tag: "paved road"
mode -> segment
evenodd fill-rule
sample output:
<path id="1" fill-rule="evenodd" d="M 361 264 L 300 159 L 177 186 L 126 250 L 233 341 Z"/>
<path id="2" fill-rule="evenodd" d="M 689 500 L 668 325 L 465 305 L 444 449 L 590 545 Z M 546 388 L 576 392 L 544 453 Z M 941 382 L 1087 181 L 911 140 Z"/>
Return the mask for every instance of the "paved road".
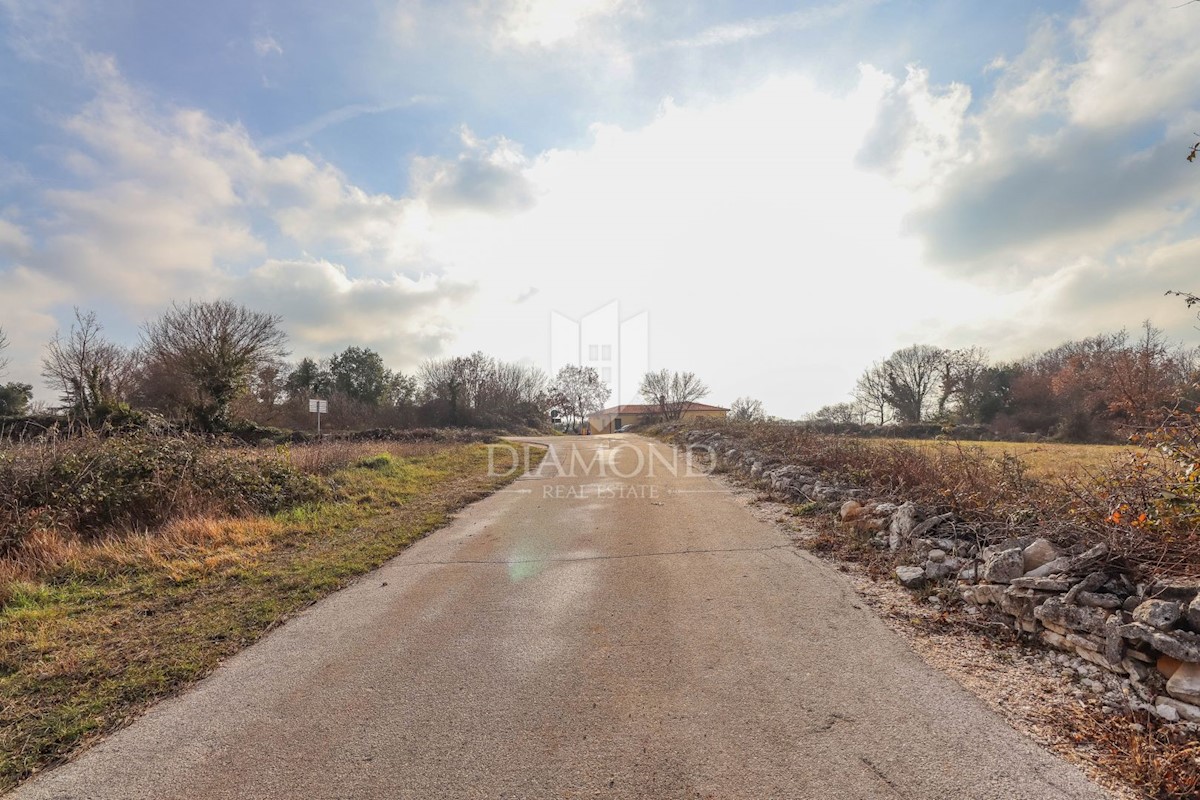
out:
<path id="1" fill-rule="evenodd" d="M 649 477 L 648 448 L 669 460 L 670 449 L 624 435 L 553 440 L 565 472 L 575 445 L 592 475 L 561 476 L 527 477 L 465 511 L 451 526 L 422 541 L 356 585 L 328 599 L 238 656 L 184 696 L 161 704 L 136 724 L 14 793 L 17 798 L 619 798 L 1103 798 L 1079 773 L 1015 733 L 958 685 L 927 667 L 856 599 L 837 572 L 792 548 L 781 533 L 755 519 L 706 477 L 673 476 L 660 460 Z"/>

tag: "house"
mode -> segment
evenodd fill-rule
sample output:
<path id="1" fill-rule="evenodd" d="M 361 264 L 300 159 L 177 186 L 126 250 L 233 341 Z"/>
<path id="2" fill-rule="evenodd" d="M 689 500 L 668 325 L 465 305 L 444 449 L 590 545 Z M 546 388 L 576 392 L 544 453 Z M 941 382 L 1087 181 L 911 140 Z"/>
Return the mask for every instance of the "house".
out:
<path id="1" fill-rule="evenodd" d="M 592 434 L 611 433 L 626 425 L 633 425 L 654 420 L 661 414 L 658 405 L 630 404 L 623 404 L 601 410 L 590 415 L 587 421 Z M 728 409 L 693 401 L 683 413 L 684 420 L 704 417 L 726 418 Z"/>

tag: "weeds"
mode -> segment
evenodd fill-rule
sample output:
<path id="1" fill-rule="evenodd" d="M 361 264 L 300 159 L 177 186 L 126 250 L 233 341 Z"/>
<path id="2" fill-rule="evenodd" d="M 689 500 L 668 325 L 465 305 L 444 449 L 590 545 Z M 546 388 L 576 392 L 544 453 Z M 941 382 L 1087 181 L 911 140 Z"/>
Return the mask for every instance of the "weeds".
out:
<path id="1" fill-rule="evenodd" d="M 482 445 L 363 442 L 343 446 L 262 451 L 224 448 L 212 458 L 264 459 L 276 469 L 312 468 L 329 487 L 322 501 L 289 507 L 275 513 L 234 516 L 194 513 L 169 519 L 151 531 L 108 531 L 84 537 L 64 529 L 41 527 L 31 530 L 0 564 L 0 793 L 33 771 L 61 761 L 98 736 L 127 724 L 141 709 L 203 677 L 223 659 L 252 642 L 293 613 L 387 560 L 413 541 L 444 523 L 452 512 L 508 481 L 488 475 L 488 452 Z"/>
<path id="2" fill-rule="evenodd" d="M 1183 447 L 1178 436 L 1171 440 L 1172 450 L 1156 440 L 1154 448 L 1098 447 L 1098 455 L 1084 454 L 1079 446 L 1038 445 L 1036 471 L 1021 456 L 996 444 L 908 442 L 820 433 L 805 427 L 782 424 L 751 424 L 697 419 L 685 427 L 666 425 L 657 432 L 669 438 L 696 429 L 722 434 L 722 447 L 751 452 L 765 460 L 808 466 L 828 481 L 857 486 L 875 498 L 917 502 L 931 514 L 953 512 L 957 522 L 974 532 L 981 544 L 1034 532 L 1067 546 L 1107 542 L 1114 562 L 1138 574 L 1185 576 L 1200 572 L 1200 448 Z M 1054 468 L 1054 447 L 1064 447 L 1061 466 Z"/>

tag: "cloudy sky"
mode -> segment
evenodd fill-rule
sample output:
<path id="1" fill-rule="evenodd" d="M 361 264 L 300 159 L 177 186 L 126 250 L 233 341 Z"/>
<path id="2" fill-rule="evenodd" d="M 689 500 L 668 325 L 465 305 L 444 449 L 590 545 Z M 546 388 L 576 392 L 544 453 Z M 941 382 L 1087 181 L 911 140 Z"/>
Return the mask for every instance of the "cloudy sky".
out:
<path id="1" fill-rule="evenodd" d="M 1200 290 L 1200 167 L 1183 161 L 1200 125 L 1200 8 L 1171 0 L 1096 0 L 1074 3 L 860 0 L 675 2 L 671 0 L 211 0 L 207 2 L 0 0 L 0 323 L 13 342 L 8 379 L 37 383 L 41 348 L 78 306 L 96 311 L 114 338 L 133 343 L 140 324 L 174 300 L 228 297 L 283 316 L 296 358 L 365 343 L 406 371 L 429 356 L 485 352 L 548 365 L 551 312 L 578 318 L 616 299 L 624 316 L 649 313 L 651 365 L 694 370 L 710 383 L 716 403 L 749 393 L 774 413 L 792 417 L 843 397 L 864 365 L 912 342 L 986 347 L 997 359 L 1150 318 L 1180 339 L 1200 340 L 1189 314 L 1165 289 Z"/>

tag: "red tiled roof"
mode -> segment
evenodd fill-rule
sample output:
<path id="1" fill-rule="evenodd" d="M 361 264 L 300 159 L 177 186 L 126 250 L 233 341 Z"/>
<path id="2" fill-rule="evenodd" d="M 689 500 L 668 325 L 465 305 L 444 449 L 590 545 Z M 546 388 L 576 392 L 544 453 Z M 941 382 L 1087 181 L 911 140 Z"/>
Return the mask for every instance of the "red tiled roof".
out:
<path id="1" fill-rule="evenodd" d="M 660 412 L 659 405 L 640 404 L 626 404 L 603 409 L 593 414 L 652 414 Z M 717 410 L 728 411 L 723 407 L 715 406 L 697 402 L 692 402 L 687 406 L 687 410 Z"/>

